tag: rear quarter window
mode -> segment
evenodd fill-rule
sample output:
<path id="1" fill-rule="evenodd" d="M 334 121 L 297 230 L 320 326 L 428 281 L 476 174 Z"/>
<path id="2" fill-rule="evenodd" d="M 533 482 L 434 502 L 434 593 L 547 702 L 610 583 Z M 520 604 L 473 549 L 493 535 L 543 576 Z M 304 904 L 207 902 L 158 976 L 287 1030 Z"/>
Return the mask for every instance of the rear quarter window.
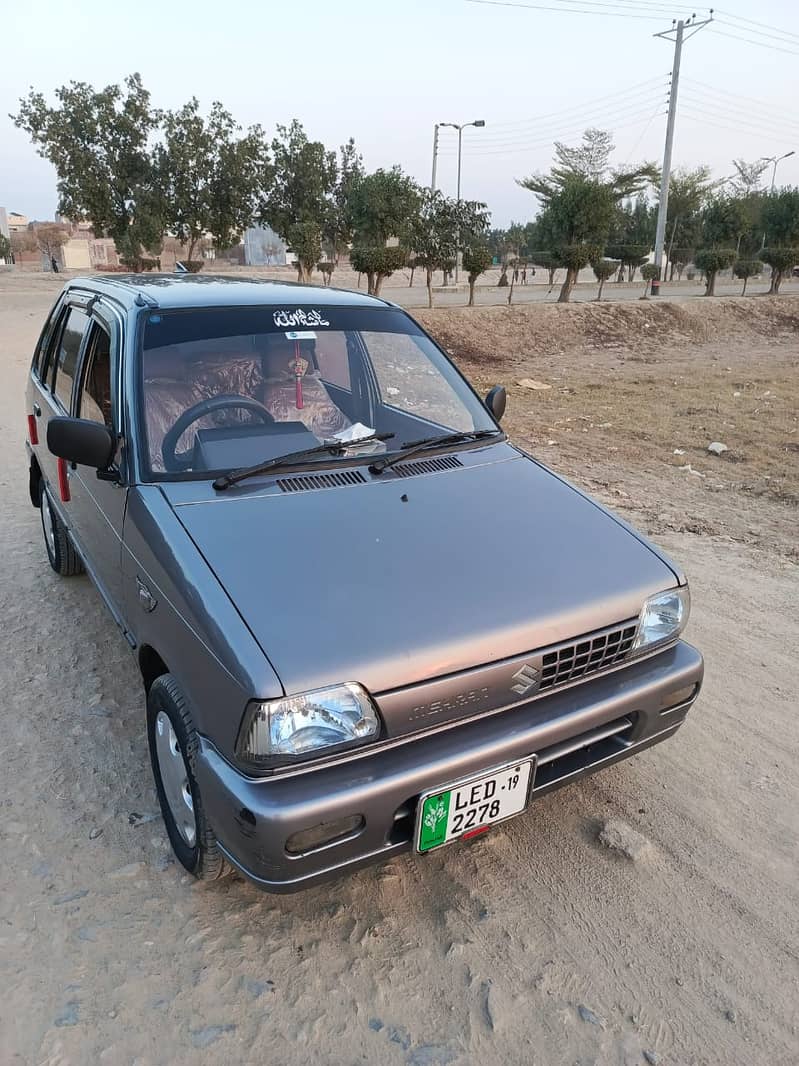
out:
<path id="1" fill-rule="evenodd" d="M 34 353 L 32 363 L 32 370 L 35 376 L 43 381 L 46 377 L 48 364 L 48 354 L 53 345 L 55 335 L 62 316 L 63 306 L 63 301 L 59 299 L 52 309 L 39 337 Z"/>

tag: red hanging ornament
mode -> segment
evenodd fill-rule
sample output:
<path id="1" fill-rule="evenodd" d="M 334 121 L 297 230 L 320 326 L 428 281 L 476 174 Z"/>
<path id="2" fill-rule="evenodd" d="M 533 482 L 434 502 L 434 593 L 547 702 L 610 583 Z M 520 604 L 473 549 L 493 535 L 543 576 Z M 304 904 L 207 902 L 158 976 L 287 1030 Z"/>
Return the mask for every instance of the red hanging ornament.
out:
<path id="1" fill-rule="evenodd" d="M 296 407 L 299 410 L 303 408 L 303 397 L 302 384 L 303 364 L 300 353 L 300 344 L 299 340 L 295 340 L 295 359 L 294 363 L 295 371 Z"/>

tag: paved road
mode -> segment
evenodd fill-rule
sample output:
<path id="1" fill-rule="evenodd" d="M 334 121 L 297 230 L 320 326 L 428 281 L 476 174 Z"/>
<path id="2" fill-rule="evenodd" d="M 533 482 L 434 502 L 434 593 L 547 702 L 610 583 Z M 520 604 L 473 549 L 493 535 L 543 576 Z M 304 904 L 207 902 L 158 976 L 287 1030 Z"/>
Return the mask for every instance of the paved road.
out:
<path id="1" fill-rule="evenodd" d="M 408 308 L 427 307 L 427 290 L 415 282 L 413 288 L 385 284 L 381 295 Z M 548 285 L 537 283 L 531 285 L 514 287 L 513 304 L 557 301 L 560 286 L 557 282 L 551 290 Z M 651 298 L 682 302 L 703 296 L 704 286 L 696 282 L 662 284 L 661 296 Z M 640 299 L 644 289 L 643 282 L 618 284 L 613 282 L 605 284 L 602 301 L 631 301 Z M 506 304 L 508 297 L 508 288 L 498 288 L 495 284 L 476 288 L 476 303 L 481 306 Z M 468 289 L 458 292 L 434 292 L 434 306 L 450 307 L 465 304 L 468 298 Z M 570 296 L 573 303 L 596 300 L 597 284 L 585 282 L 577 285 Z M 722 281 L 717 283 L 716 295 L 741 295 L 741 282 Z M 747 295 L 768 292 L 768 281 L 750 283 L 747 287 Z M 799 278 L 782 283 L 781 292 L 799 292 Z"/>

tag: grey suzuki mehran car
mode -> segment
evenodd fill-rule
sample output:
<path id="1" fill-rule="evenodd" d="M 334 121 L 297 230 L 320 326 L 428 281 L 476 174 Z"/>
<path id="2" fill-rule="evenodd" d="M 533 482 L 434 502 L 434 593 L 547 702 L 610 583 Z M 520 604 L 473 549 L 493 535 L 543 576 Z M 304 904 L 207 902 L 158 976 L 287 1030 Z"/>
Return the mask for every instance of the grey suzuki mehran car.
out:
<path id="1" fill-rule="evenodd" d="M 88 572 L 138 660 L 146 694 L 147 726 L 154 779 L 169 838 L 181 863 L 199 878 L 212 879 L 232 865 L 265 890 L 291 891 L 411 849 L 424 854 L 487 831 L 523 811 L 542 794 L 634 754 L 674 734 L 698 694 L 703 672 L 702 656 L 680 638 L 689 614 L 688 586 L 680 569 L 638 533 L 509 441 L 499 426 L 506 396 L 499 386 L 481 400 L 425 331 L 397 305 L 358 293 L 220 277 L 116 276 L 71 280 L 48 317 L 34 355 L 26 394 L 31 501 L 39 510 L 49 562 L 59 575 Z"/>

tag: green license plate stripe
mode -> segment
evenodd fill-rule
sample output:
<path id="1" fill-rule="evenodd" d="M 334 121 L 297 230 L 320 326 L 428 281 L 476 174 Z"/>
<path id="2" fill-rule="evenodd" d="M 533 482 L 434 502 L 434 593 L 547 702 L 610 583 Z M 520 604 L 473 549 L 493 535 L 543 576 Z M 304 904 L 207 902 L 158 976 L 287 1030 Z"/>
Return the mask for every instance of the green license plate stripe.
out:
<path id="1" fill-rule="evenodd" d="M 423 851 L 436 847 L 445 842 L 447 830 L 451 791 L 447 791 L 436 795 L 427 797 L 422 814 L 419 842 L 419 850 Z"/>

